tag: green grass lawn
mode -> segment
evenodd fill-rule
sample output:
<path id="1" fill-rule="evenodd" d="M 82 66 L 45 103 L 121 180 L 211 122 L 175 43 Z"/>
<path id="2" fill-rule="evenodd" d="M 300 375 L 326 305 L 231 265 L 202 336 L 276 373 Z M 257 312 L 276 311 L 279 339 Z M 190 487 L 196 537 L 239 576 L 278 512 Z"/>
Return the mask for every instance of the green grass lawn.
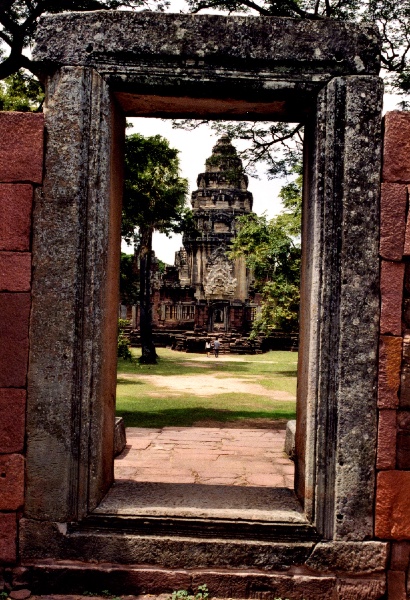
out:
<path id="1" fill-rule="evenodd" d="M 166 426 L 190 426 L 204 422 L 211 423 L 236 422 L 255 419 L 286 420 L 295 418 L 295 406 L 296 384 L 297 352 L 271 352 L 261 355 L 236 357 L 231 362 L 212 358 L 207 359 L 205 355 L 180 353 L 168 349 L 158 348 L 159 360 L 157 365 L 141 365 L 120 359 L 118 365 L 117 406 L 117 416 L 123 416 L 126 426 L 149 427 L 159 428 Z M 241 384 L 257 386 L 258 392 L 236 391 L 235 387 Z M 231 389 L 222 393 L 209 392 L 225 383 L 230 383 Z M 195 384 L 193 389 L 187 390 L 185 384 L 187 380 L 186 376 L 197 376 L 192 380 Z M 203 388 L 211 383 L 207 396 L 201 395 Z M 173 385 L 167 389 L 167 376 L 172 377 Z M 136 358 L 141 353 L 133 348 L 133 353 Z M 274 398 L 279 395 L 281 399 Z"/>

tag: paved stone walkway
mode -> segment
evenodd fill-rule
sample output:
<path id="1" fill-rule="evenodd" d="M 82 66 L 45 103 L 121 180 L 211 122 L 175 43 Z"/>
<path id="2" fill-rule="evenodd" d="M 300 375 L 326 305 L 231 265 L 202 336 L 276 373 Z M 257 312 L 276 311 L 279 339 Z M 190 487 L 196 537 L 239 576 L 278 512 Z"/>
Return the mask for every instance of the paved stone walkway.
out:
<path id="1" fill-rule="evenodd" d="M 285 487 L 293 489 L 294 466 L 284 452 L 285 430 L 208 428 L 194 427 L 166 427 L 162 429 L 127 428 L 127 446 L 123 452 L 115 461 L 115 479 L 120 480 L 128 480 L 140 482 L 185 483 L 196 483 L 200 484 L 269 487 Z"/>

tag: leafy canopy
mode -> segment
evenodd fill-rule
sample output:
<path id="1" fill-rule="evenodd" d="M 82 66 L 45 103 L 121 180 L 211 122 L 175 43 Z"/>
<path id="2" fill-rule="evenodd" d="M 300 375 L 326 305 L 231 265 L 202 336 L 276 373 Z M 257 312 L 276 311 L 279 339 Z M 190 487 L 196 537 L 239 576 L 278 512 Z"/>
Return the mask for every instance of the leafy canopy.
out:
<path id="1" fill-rule="evenodd" d="M 168 235 L 172 232 L 176 233 L 182 231 L 190 219 L 190 211 L 186 205 L 186 197 L 188 190 L 188 181 L 179 175 L 179 167 L 178 150 L 171 148 L 168 141 L 159 135 L 145 137 L 140 134 L 133 134 L 126 137 L 125 148 L 124 197 L 123 204 L 122 235 L 128 243 L 132 241 L 137 242 L 141 228 L 147 228 L 151 230 L 157 230 Z"/>
<path id="2" fill-rule="evenodd" d="M 253 336 L 260 332 L 267 334 L 273 329 L 288 331 L 298 331 L 298 327 L 301 250 L 300 241 L 302 190 L 302 177 L 299 166 L 299 173 L 296 180 L 283 187 L 280 193 L 284 208 L 278 216 L 268 221 L 266 215 L 258 216 L 253 213 L 239 218 L 240 229 L 232 245 L 230 253 L 231 258 L 245 256 L 247 265 L 254 273 L 256 290 L 262 294 L 261 312 L 253 325 Z"/>

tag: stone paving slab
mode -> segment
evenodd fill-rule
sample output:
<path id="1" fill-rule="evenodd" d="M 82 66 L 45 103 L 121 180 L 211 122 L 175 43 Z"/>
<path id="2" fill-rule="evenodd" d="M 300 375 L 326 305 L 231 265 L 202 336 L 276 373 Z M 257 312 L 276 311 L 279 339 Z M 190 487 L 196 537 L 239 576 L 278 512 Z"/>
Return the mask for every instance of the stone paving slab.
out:
<path id="1" fill-rule="evenodd" d="M 293 489 L 294 465 L 284 452 L 285 430 L 184 427 L 166 427 L 162 429 L 127 428 L 127 447 L 115 460 L 115 480 L 129 480 L 137 482 L 190 483 L 210 485 L 221 484 L 249 487 L 281 487 Z"/>

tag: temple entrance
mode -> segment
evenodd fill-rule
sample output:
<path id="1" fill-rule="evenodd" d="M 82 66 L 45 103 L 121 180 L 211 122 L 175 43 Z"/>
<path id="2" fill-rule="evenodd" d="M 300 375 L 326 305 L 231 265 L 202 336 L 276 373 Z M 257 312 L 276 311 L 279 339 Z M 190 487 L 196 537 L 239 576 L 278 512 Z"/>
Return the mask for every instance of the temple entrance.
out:
<path id="1" fill-rule="evenodd" d="M 208 331 L 211 332 L 225 332 L 229 331 L 229 303 L 221 301 L 210 304 L 210 309 Z"/>

